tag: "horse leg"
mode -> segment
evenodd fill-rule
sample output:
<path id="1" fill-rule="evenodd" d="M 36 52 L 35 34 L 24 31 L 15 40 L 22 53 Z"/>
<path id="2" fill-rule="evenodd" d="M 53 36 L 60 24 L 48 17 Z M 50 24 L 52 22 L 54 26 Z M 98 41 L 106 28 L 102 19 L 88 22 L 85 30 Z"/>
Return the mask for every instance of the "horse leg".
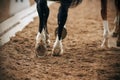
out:
<path id="1" fill-rule="evenodd" d="M 117 31 L 118 33 L 117 46 L 120 47 L 120 7 L 119 3 L 120 5 L 120 0 L 115 0 L 115 4 L 117 15 L 116 27 L 119 29 Z"/>
<path id="2" fill-rule="evenodd" d="M 104 47 L 108 48 L 108 38 L 109 30 L 107 18 L 107 0 L 101 0 L 101 14 L 103 21 L 104 32 L 103 35 L 104 39 L 102 43 L 101 47 L 106 46 Z"/>
<path id="3" fill-rule="evenodd" d="M 117 10 L 115 19 L 114 24 L 115 22 L 115 27 L 112 37 L 117 37 L 118 35 L 119 23 L 119 14 Z"/>
<path id="4" fill-rule="evenodd" d="M 37 56 L 44 56 L 46 52 L 47 44 L 46 45 L 47 40 L 46 42 L 46 37 L 47 31 L 46 33 L 47 27 L 47 21 L 49 13 L 49 9 L 47 5 L 47 1 L 45 0 L 40 0 L 38 1 L 37 2 L 37 10 L 39 17 L 39 29 L 38 33 L 36 37 L 36 43 L 35 47 L 37 52 Z"/>
<path id="5" fill-rule="evenodd" d="M 47 22 L 49 14 L 49 8 L 47 6 L 47 11 L 45 19 L 45 28 L 44 26 L 45 33 L 46 43 L 47 47 L 50 47 L 50 38 L 49 40 L 50 37 L 47 26 Z"/>
<path id="6" fill-rule="evenodd" d="M 62 32 L 67 19 L 68 11 L 69 6 L 67 6 L 63 4 L 62 3 L 59 9 L 58 18 L 58 32 L 55 43 L 54 42 L 52 53 L 54 56 L 62 55 L 63 54 L 63 50 L 62 39 Z"/>
<path id="7" fill-rule="evenodd" d="M 48 32 L 47 27 L 47 26 L 43 29 L 45 29 L 45 33 L 46 41 L 46 46 L 49 47 L 50 47 L 50 38 L 49 40 L 50 36 Z"/>
<path id="8" fill-rule="evenodd" d="M 116 24 L 118 28 L 118 37 L 117 42 L 117 46 L 120 47 L 120 13 L 119 11 L 118 18 L 118 22 L 117 20 Z"/>

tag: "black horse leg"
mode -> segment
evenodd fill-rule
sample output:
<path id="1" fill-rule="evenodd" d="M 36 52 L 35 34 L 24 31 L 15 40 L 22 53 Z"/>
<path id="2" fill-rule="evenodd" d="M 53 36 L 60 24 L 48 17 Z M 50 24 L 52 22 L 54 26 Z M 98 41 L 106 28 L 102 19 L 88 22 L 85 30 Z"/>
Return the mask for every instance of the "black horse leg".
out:
<path id="1" fill-rule="evenodd" d="M 36 49 L 37 53 L 39 56 L 43 56 L 45 54 L 47 45 L 46 44 L 46 35 L 47 31 L 46 33 L 47 29 L 47 21 L 49 13 L 49 9 L 47 5 L 47 0 L 40 0 L 36 1 L 37 3 L 37 10 L 39 18 L 39 29 L 36 39 Z"/>
<path id="2" fill-rule="evenodd" d="M 62 55 L 63 54 L 62 41 L 62 32 L 67 19 L 68 13 L 68 8 L 70 7 L 64 4 L 61 4 L 60 9 L 59 7 L 58 20 L 58 30 L 57 34 L 58 32 L 56 39 L 56 40 L 53 47 L 53 55 Z"/>
<path id="3" fill-rule="evenodd" d="M 39 21 L 39 32 L 41 33 L 43 29 L 44 27 L 45 29 L 47 25 L 47 21 L 49 14 L 49 9 L 47 5 L 47 1 L 45 0 L 40 0 L 37 4 L 37 9 L 40 21 L 39 19 L 40 23 Z"/>
<path id="4" fill-rule="evenodd" d="M 107 20 L 107 0 L 101 0 L 101 16 L 103 20 Z"/>
<path id="5" fill-rule="evenodd" d="M 62 34 L 63 29 L 67 19 L 68 13 L 68 8 L 70 7 L 63 5 L 61 5 L 59 9 L 58 18 L 58 36 L 59 40 L 61 40 Z"/>

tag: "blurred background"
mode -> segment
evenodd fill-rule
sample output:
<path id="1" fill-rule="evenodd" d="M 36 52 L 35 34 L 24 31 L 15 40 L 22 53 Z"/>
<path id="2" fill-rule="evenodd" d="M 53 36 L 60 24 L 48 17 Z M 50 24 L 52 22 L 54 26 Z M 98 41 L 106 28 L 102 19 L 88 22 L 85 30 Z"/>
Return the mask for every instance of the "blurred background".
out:
<path id="1" fill-rule="evenodd" d="M 1 0 L 0 5 L 0 23 L 7 19 L 8 18 L 23 10 L 33 5 L 34 4 L 34 0 Z"/>
<path id="2" fill-rule="evenodd" d="M 20 31 L 32 21 L 33 21 L 33 19 L 36 15 L 37 17 L 36 6 L 34 0 L 1 0 L 0 5 L 0 45 L 2 45 L 10 40 L 10 37 L 15 36 L 15 33 L 19 31 Z"/>
<path id="3" fill-rule="evenodd" d="M 74 8 L 70 8 L 69 11 L 68 19 L 66 23 L 66 27 L 68 32 L 66 39 L 63 42 L 64 54 L 60 57 L 46 56 L 42 58 L 36 58 L 35 45 L 35 39 L 38 31 L 39 21 L 39 17 L 37 16 L 36 5 L 33 0 L 0 0 L 0 44 L 4 46 L 1 46 L 0 47 L 0 80 L 120 80 L 120 49 L 115 46 L 110 44 L 113 48 L 109 49 L 101 48 L 100 46 L 103 39 L 103 23 L 102 25 L 103 20 L 102 20 L 100 12 L 101 12 L 101 5 L 100 0 L 83 0 L 83 2 L 78 6 Z M 50 10 L 50 14 L 48 20 L 48 30 L 50 34 L 50 38 L 51 42 L 50 47 L 47 51 L 48 55 L 52 53 L 52 48 L 55 41 L 55 37 L 54 32 L 57 26 L 57 20 L 58 10 L 60 5 L 59 3 L 55 3 L 50 6 L 49 5 Z M 107 10 L 108 14 L 108 18 L 110 31 L 112 31 L 115 25 L 114 22 L 116 12 L 114 4 L 114 0 L 108 0 L 108 8 Z M 112 43 L 112 42 L 116 43 L 115 39 L 111 37 L 109 41 Z M 6 44 L 3 45 L 4 42 Z M 14 34 L 14 37 L 10 37 L 13 36 Z"/>

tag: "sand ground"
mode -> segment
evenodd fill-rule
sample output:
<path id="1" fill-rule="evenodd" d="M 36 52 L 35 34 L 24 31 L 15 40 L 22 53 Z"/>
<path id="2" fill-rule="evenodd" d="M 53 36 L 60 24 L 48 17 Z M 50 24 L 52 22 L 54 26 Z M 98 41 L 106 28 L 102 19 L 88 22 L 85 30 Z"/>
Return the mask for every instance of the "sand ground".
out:
<path id="1" fill-rule="evenodd" d="M 34 22 L 30 23 L 23 31 L 17 33 L 15 37 L 12 37 L 10 41 L 0 48 L 0 80 L 120 80 L 120 49 L 113 48 L 111 49 L 101 49 L 100 46 L 103 38 L 102 37 L 103 30 L 102 21 L 100 13 L 100 0 L 84 0 L 80 5 L 75 8 L 70 8 L 69 13 L 68 19 L 66 24 L 68 33 L 67 37 L 63 41 L 64 51 L 64 55 L 59 57 L 48 56 L 41 58 L 36 58 L 35 55 L 35 39 L 38 29 L 39 20 L 37 16 L 34 21 Z M 50 48 L 47 53 L 51 53 L 51 51 L 53 44 L 55 40 L 54 32 L 56 27 L 57 27 L 57 16 L 59 5 L 60 4 L 56 3 L 50 6 L 50 14 L 48 22 L 48 26 L 50 35 L 51 45 L 50 43 Z M 115 15 L 115 11 L 113 3 L 113 0 L 109 0 L 108 7 L 108 17 L 110 29 L 113 29 L 114 23 L 113 23 Z"/>

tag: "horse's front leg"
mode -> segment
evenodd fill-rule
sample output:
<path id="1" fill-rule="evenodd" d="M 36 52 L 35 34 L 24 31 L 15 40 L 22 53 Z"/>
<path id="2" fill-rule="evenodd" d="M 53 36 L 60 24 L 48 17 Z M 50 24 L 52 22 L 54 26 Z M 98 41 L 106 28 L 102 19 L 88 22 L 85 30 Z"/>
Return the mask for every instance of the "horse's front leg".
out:
<path id="1" fill-rule="evenodd" d="M 58 56 L 63 54 L 63 50 L 62 39 L 62 32 L 67 19 L 68 11 L 68 6 L 64 5 L 61 5 L 59 9 L 58 18 L 58 32 L 55 43 L 54 42 L 52 53 L 54 56 Z"/>
<path id="2" fill-rule="evenodd" d="M 106 48 L 110 47 L 108 45 L 108 41 L 109 35 L 108 37 L 109 33 L 109 29 L 107 17 L 107 0 L 101 0 L 101 14 L 103 21 L 104 32 L 103 35 L 104 39 L 102 43 L 101 47 L 105 46 Z"/>
<path id="3" fill-rule="evenodd" d="M 47 21 L 49 13 L 49 9 L 47 5 L 47 1 L 45 0 L 41 0 L 37 1 L 37 10 L 39 17 L 39 29 L 36 39 L 36 45 L 35 45 L 37 56 L 44 56 L 46 53 L 47 46 L 47 42 L 48 36 L 46 35 L 48 35 L 46 31 L 48 30 L 46 30 L 47 28 Z"/>

